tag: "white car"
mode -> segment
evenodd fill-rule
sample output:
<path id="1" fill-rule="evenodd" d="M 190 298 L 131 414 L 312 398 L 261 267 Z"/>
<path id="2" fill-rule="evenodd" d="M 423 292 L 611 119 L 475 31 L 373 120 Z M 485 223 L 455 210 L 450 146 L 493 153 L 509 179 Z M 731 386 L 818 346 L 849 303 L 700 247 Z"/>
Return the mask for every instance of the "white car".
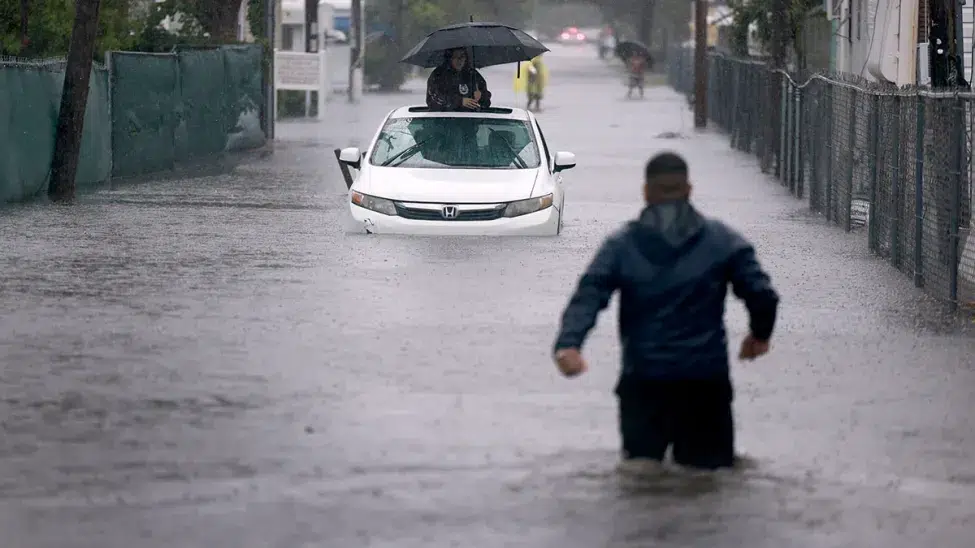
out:
<path id="1" fill-rule="evenodd" d="M 370 233 L 437 235 L 558 235 L 562 229 L 564 197 L 562 172 L 575 166 L 576 160 L 571 152 L 551 152 L 534 116 L 526 110 L 514 108 L 489 108 L 478 111 L 432 111 L 423 105 L 397 108 L 387 116 L 364 154 L 356 147 L 341 149 L 338 160 L 354 173 L 349 195 L 351 216 L 359 227 Z"/>

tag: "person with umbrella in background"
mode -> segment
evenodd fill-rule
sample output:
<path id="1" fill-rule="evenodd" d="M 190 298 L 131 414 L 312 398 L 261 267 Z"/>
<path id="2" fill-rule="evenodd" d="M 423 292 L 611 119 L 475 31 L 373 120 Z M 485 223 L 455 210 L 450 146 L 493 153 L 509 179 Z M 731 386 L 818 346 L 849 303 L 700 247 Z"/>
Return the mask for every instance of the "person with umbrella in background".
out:
<path id="1" fill-rule="evenodd" d="M 482 75 L 468 63 L 468 53 L 463 47 L 444 51 L 444 62 L 432 71 L 427 81 L 426 103 L 429 108 L 440 110 L 453 110 L 464 109 L 475 110 L 491 107 L 491 93 L 487 87 L 486 81 Z"/>
<path id="2" fill-rule="evenodd" d="M 627 69 L 628 81 L 627 99 L 631 98 L 634 89 L 638 89 L 641 98 L 644 98 L 644 91 L 645 73 L 651 62 L 649 50 L 644 44 L 634 41 L 624 41 L 617 44 L 615 52 L 618 57 L 625 63 Z"/>
<path id="3" fill-rule="evenodd" d="M 736 464 L 732 402 L 733 397 L 724 314 L 728 285 L 744 303 L 750 318 L 749 330 L 740 347 L 739 359 L 750 360 L 767 354 L 776 319 L 779 299 L 752 246 L 741 234 L 718 220 L 706 218 L 689 202 L 691 189 L 686 162 L 674 153 L 661 153 L 646 164 L 643 193 L 646 205 L 640 215 L 605 241 L 581 279 L 564 312 L 554 348 L 554 359 L 562 375 L 573 378 L 588 369 L 580 350 L 600 311 L 608 305 L 614 292 L 619 291 L 619 334 L 622 345 L 622 369 L 616 389 L 624 463 L 639 466 L 639 459 L 660 462 L 669 446 L 678 465 L 701 469 L 729 468 Z"/>

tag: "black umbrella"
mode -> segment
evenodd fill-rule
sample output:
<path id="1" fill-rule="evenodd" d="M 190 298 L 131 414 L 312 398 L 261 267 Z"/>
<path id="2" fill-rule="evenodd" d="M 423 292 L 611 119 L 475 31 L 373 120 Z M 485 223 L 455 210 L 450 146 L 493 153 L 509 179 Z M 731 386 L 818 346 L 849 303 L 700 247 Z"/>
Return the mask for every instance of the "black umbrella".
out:
<path id="1" fill-rule="evenodd" d="M 624 41 L 617 44 L 615 50 L 615 55 L 624 60 L 636 54 L 641 54 L 649 59 L 649 48 L 641 42 L 635 41 Z"/>
<path id="2" fill-rule="evenodd" d="M 471 65 L 476 68 L 528 61 L 549 50 L 539 42 L 520 29 L 496 23 L 472 22 L 448 26 L 434 31 L 416 45 L 402 58 L 401 62 L 427 68 L 435 68 L 445 61 L 445 51 L 464 47 L 469 53 Z"/>

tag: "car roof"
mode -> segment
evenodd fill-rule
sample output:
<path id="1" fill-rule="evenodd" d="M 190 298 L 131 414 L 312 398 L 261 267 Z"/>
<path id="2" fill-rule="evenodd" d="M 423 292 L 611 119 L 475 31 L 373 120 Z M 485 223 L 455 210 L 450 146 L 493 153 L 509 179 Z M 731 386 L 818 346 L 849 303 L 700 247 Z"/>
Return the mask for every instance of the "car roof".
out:
<path id="1" fill-rule="evenodd" d="M 404 118 L 441 117 L 462 118 L 494 118 L 524 121 L 529 121 L 528 112 L 524 109 L 509 107 L 492 107 L 481 109 L 477 111 L 450 111 L 432 110 L 424 105 L 414 105 L 397 108 L 390 114 L 389 119 Z"/>

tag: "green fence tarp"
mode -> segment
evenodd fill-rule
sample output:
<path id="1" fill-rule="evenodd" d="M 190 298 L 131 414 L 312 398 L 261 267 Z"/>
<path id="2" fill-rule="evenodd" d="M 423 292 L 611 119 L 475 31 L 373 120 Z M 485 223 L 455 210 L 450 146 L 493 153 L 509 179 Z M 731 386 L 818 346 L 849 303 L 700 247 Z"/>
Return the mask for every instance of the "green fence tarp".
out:
<path id="1" fill-rule="evenodd" d="M 189 158 L 211 155 L 224 151 L 227 135 L 232 127 L 229 121 L 229 106 L 230 102 L 222 50 L 218 49 L 210 50 L 185 50 L 178 53 L 180 76 L 180 88 L 185 116 L 187 143 L 179 149 Z"/>
<path id="2" fill-rule="evenodd" d="M 184 50 L 175 54 L 111 53 L 111 82 L 107 70 L 95 69 L 91 79 L 77 180 L 79 187 L 120 176 L 134 176 L 169 170 L 182 160 L 201 158 L 229 150 L 253 148 L 265 143 L 259 120 L 264 98 L 262 83 L 263 52 L 259 45 L 243 45 L 201 50 Z M 56 66 L 0 65 L 0 203 L 25 200 L 47 189 L 63 75 Z"/>
<path id="3" fill-rule="evenodd" d="M 112 104 L 113 176 L 131 176 L 173 169 L 176 156 L 174 137 L 179 116 L 177 90 L 177 61 L 174 55 L 113 52 L 111 56 L 112 70 Z"/>
<path id="4" fill-rule="evenodd" d="M 259 122 L 260 110 L 263 105 L 262 68 L 263 54 L 260 46 L 241 45 L 207 49 L 185 49 L 172 54 L 113 53 L 113 86 L 114 176 L 138 175 L 171 169 L 179 162 L 207 157 L 224 151 L 258 147 L 265 143 Z"/>
<path id="5" fill-rule="evenodd" d="M 56 126 L 64 73 L 51 68 L 13 65 L 0 67 L 0 203 L 21 201 L 36 195 L 46 189 L 53 155 Z M 110 129 L 108 122 L 108 80 L 105 70 L 96 70 L 92 72 L 77 179 L 78 187 L 109 179 L 111 162 Z"/>
<path id="6" fill-rule="evenodd" d="M 234 102 L 231 107 L 233 128 L 228 136 L 227 145 L 228 150 L 248 149 L 264 145 L 265 137 L 260 125 L 260 112 L 264 105 L 263 75 L 262 70 L 263 52 L 260 46 L 227 46 L 223 47 L 227 81 L 230 97 Z"/>
<path id="7" fill-rule="evenodd" d="M 84 186 L 110 179 L 112 168 L 112 131 L 110 119 L 110 97 L 109 76 L 107 70 L 97 70 L 92 72 L 88 95 L 84 128 L 80 154 L 80 158 L 76 180 L 78 186 Z M 60 89 L 64 79 L 59 77 L 57 86 Z M 61 101 L 59 92 L 57 101 Z"/>

